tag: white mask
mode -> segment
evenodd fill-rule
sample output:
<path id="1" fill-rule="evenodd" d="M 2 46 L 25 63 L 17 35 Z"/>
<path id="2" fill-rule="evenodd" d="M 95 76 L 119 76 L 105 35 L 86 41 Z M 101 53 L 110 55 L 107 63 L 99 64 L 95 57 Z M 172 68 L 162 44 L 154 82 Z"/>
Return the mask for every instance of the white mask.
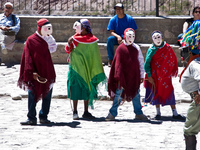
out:
<path id="1" fill-rule="evenodd" d="M 162 35 L 161 34 L 156 32 L 156 34 L 155 32 L 152 36 L 153 43 L 157 46 L 160 46 L 162 43 Z"/>
<path id="2" fill-rule="evenodd" d="M 51 24 L 47 24 L 41 27 L 41 32 L 42 36 L 50 36 L 51 35 L 53 31 L 52 26 Z"/>
<path id="3" fill-rule="evenodd" d="M 127 31 L 125 35 L 126 39 L 125 38 L 127 45 L 130 45 L 134 42 L 135 38 L 135 31 L 134 33 L 131 29 L 130 31 Z"/>
<path id="4" fill-rule="evenodd" d="M 81 34 L 82 30 L 81 29 L 81 23 L 77 21 L 76 21 L 73 26 L 73 29 L 75 29 L 75 32 L 79 34 Z"/>

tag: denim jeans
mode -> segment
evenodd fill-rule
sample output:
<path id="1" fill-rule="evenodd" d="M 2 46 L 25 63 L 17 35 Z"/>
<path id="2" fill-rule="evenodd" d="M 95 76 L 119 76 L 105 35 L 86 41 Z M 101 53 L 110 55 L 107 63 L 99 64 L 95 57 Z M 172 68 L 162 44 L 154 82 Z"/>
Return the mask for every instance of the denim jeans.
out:
<path id="1" fill-rule="evenodd" d="M 118 45 L 118 42 L 116 37 L 114 36 L 109 36 L 107 40 L 107 48 L 108 58 L 109 60 L 113 60 L 114 56 L 114 45 Z"/>
<path id="2" fill-rule="evenodd" d="M 114 117 L 116 117 L 118 113 L 117 110 L 121 102 L 122 98 L 121 99 L 120 95 L 123 89 L 119 90 L 121 89 L 117 89 L 115 95 L 115 96 L 112 107 L 111 108 L 109 111 Z M 140 93 L 139 95 L 140 90 L 138 90 L 138 94 L 132 99 L 133 109 L 134 109 L 134 113 L 137 115 L 143 114 L 142 109 L 141 103 L 140 100 Z"/>
<path id="3" fill-rule="evenodd" d="M 37 120 L 36 115 L 36 104 L 37 104 L 35 100 L 34 101 L 34 96 L 32 91 L 30 89 L 28 92 L 28 112 L 27 116 L 29 120 L 37 121 L 35 120 Z M 47 95 L 46 94 L 45 98 L 42 99 L 42 107 L 40 111 L 39 112 L 39 118 L 42 119 L 47 119 L 47 116 L 49 112 L 51 100 L 52 92 L 52 88 Z"/>

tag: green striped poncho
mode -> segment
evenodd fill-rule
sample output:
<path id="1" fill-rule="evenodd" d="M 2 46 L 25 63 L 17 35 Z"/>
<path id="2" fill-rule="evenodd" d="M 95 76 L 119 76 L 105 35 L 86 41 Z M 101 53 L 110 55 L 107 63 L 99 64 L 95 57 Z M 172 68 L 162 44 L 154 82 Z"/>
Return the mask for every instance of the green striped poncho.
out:
<path id="1" fill-rule="evenodd" d="M 106 80 L 106 76 L 103 69 L 102 62 L 97 42 L 98 39 L 92 35 L 92 36 L 96 40 L 92 40 L 90 39 L 88 42 L 87 38 L 92 38 L 88 35 L 80 37 L 80 34 L 78 38 L 74 35 L 73 38 L 73 45 L 75 45 L 73 49 L 70 54 L 69 67 L 68 80 L 67 84 L 68 88 L 68 97 L 73 100 L 89 100 L 89 107 L 90 105 L 93 109 L 93 101 L 98 99 L 97 85 L 101 82 Z M 86 42 L 85 39 L 81 39 L 86 37 Z"/>

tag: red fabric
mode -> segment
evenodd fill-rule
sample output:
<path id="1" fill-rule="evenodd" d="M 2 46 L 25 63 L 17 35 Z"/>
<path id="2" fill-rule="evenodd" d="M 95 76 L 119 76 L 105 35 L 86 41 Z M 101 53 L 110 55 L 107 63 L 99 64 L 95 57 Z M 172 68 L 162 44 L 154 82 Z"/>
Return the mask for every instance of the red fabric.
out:
<path id="1" fill-rule="evenodd" d="M 27 88 L 33 91 L 35 98 L 36 103 L 40 98 L 44 98 L 49 91 L 49 85 L 55 82 L 55 78 L 56 76 L 53 64 L 50 53 L 48 48 L 48 44 L 40 37 L 36 34 L 36 33 L 30 36 L 29 36 L 26 42 L 23 52 L 21 62 L 20 72 L 20 76 L 18 82 L 18 86 L 23 89 Z M 41 77 L 46 78 L 48 81 L 44 84 L 39 83 L 39 82 L 33 79 L 33 72 L 34 72 L 38 73 Z"/>
<path id="2" fill-rule="evenodd" d="M 158 49 L 154 55 L 151 60 L 151 73 L 154 80 L 155 86 L 155 91 L 152 91 L 155 93 L 154 100 L 158 98 L 160 104 L 165 104 L 166 100 L 174 90 L 173 87 L 171 77 L 173 76 L 177 76 L 178 72 L 178 65 L 176 56 L 172 48 L 166 43 L 162 48 Z M 152 88 L 152 84 L 150 83 L 148 82 L 148 78 L 146 74 L 145 77 L 145 82 L 147 82 L 149 83 L 151 90 Z M 145 84 L 146 89 L 147 88 L 146 85 L 148 84 Z"/>
<path id="3" fill-rule="evenodd" d="M 120 45 L 119 45 L 116 51 L 111 67 L 108 83 L 108 92 L 111 97 L 111 92 L 113 92 L 115 93 L 117 88 L 119 87 L 121 90 L 122 86 L 124 90 L 121 97 L 127 100 L 127 101 L 131 101 L 136 95 L 138 92 L 140 85 L 140 72 L 138 56 L 139 54 L 137 49 L 131 45 L 127 46 L 123 43 Z"/>
<path id="4" fill-rule="evenodd" d="M 41 19 L 38 21 L 37 22 L 38 27 L 37 25 L 38 31 L 42 30 L 41 29 L 41 27 L 45 24 L 43 23 L 50 22 L 46 19 L 42 19 L 44 18 Z"/>
<path id="5" fill-rule="evenodd" d="M 67 43 L 65 50 L 69 55 L 70 53 L 78 44 L 79 43 L 85 43 L 85 44 L 94 42 L 98 41 L 98 38 L 94 36 L 94 35 L 90 33 L 85 35 L 77 34 L 77 33 L 73 36 L 73 40 L 70 44 L 69 46 Z"/>

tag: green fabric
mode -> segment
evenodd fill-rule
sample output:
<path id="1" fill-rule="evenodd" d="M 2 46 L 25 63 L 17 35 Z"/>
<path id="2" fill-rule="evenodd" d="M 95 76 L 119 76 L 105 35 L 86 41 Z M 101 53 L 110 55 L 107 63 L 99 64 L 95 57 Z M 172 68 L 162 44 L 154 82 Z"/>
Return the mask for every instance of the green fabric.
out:
<path id="1" fill-rule="evenodd" d="M 199 134 L 197 133 L 200 132 L 200 104 L 196 105 L 194 101 L 190 104 L 189 110 L 188 108 L 187 116 L 184 128 L 184 134 L 188 136 L 193 135 Z"/>
<path id="2" fill-rule="evenodd" d="M 71 52 L 70 57 L 70 61 L 68 77 L 68 97 L 73 100 L 89 100 L 89 105 L 93 107 L 93 100 L 94 100 L 98 99 L 97 94 L 97 89 L 96 89 L 98 84 L 106 79 L 106 77 L 103 68 L 99 50 L 97 43 L 96 41 L 95 43 L 89 44 L 85 44 L 79 43 L 75 49 Z"/>
<path id="3" fill-rule="evenodd" d="M 165 44 L 165 42 L 164 42 L 160 45 L 162 46 L 156 47 L 155 44 L 152 44 L 152 46 L 150 46 L 147 52 L 145 61 L 144 66 L 145 72 L 146 72 L 148 77 L 151 77 L 152 76 L 151 71 L 151 60 L 153 56 L 159 48 L 162 48 Z"/>

